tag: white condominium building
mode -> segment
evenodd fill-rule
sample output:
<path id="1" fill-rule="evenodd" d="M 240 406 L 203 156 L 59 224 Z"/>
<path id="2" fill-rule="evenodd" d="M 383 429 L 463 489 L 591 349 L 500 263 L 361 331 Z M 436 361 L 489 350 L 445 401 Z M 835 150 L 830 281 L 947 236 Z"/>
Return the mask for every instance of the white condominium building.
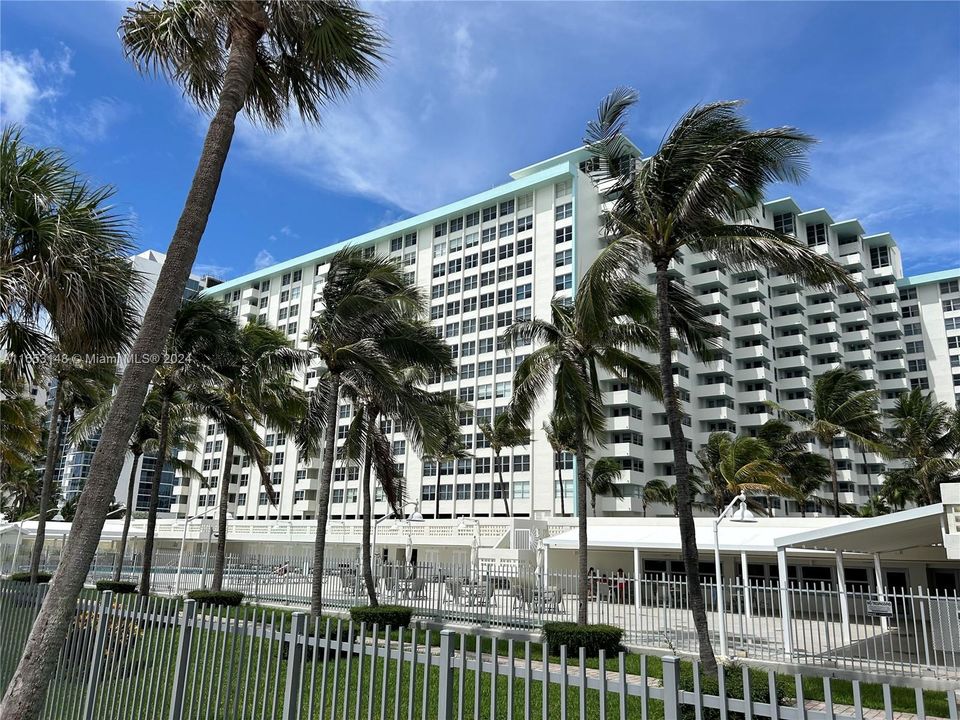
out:
<path id="1" fill-rule="evenodd" d="M 506 515 L 496 478 L 497 463 L 476 425 L 503 409 L 510 401 L 514 368 L 532 348 L 506 350 L 497 337 L 512 322 L 548 315 L 554 297 L 569 297 L 600 248 L 599 195 L 581 166 L 590 157 L 580 148 L 514 172 L 506 184 L 366 234 L 210 288 L 232 306 L 239 322 L 258 321 L 280 328 L 298 345 L 319 303 L 330 256 L 346 245 L 395 257 L 429 297 L 431 322 L 450 345 L 458 371 L 432 381 L 430 390 L 453 392 L 473 409 L 460 416 L 461 435 L 472 457 L 438 462 L 418 457 L 400 432 L 392 434 L 395 458 L 406 476 L 408 494 L 426 518 L 485 517 Z M 683 403 L 690 451 L 699 448 L 713 431 L 753 433 L 772 416 L 766 401 L 774 400 L 795 411 L 809 412 L 814 378 L 837 364 L 857 368 L 880 389 L 884 409 L 918 377 L 905 333 L 914 332 L 900 305 L 901 262 L 899 249 L 889 234 L 867 234 L 856 220 L 835 221 L 824 209 L 802 211 L 791 198 L 767 202 L 753 213 L 755 222 L 789 233 L 845 265 L 873 302 L 865 307 L 853 292 L 814 291 L 762 269 L 732 272 L 705 255 L 686 255 L 675 271 L 704 305 L 704 314 L 725 330 L 721 359 L 705 364 L 682 352 L 676 354 L 675 376 Z M 218 481 L 229 459 L 231 511 L 237 519 L 314 519 L 320 459 L 301 457 L 292 438 L 265 427 L 271 481 L 279 496 L 278 507 L 269 505 L 256 471 L 244 456 L 222 457 L 226 441 L 218 426 L 208 422 L 199 453 L 180 455 L 194 464 L 205 480 L 178 478 L 170 510 L 184 517 L 216 505 Z M 641 513 L 640 486 L 654 478 L 672 479 L 672 453 L 663 407 L 624 383 L 606 379 L 607 444 L 596 452 L 621 461 L 623 498 L 598 497 L 597 512 L 610 515 Z M 564 457 L 558 469 L 542 428 L 551 404 L 546 400 L 532 418 L 530 445 L 505 450 L 500 461 L 511 511 L 515 516 L 541 518 L 574 510 L 573 458 Z M 884 466 L 881 457 L 838 446 L 843 502 L 862 502 L 880 481 Z M 332 490 L 331 517 L 347 520 L 360 516 L 360 468 L 338 460 Z M 924 333 L 928 360 L 936 353 L 946 359 L 951 324 Z M 353 408 L 341 405 L 338 438 L 344 437 Z M 299 380 L 307 390 L 316 385 L 317 363 Z M 796 504 L 772 499 L 777 513 L 797 511 Z M 378 493 L 375 514 L 381 515 L 389 509 Z M 931 387 L 950 383 L 933 370 Z M 649 514 L 672 514 L 666 506 L 653 506 Z M 933 303 L 920 282 L 921 303 Z"/>

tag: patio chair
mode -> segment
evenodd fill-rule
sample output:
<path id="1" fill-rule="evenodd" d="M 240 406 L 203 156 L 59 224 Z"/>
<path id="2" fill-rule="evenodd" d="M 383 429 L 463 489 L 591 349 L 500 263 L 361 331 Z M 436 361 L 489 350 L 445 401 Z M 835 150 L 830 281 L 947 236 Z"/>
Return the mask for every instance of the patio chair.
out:
<path id="1" fill-rule="evenodd" d="M 522 609 L 528 609 L 533 601 L 534 591 L 532 587 L 518 584 L 511 589 L 512 602 L 512 606 L 515 610 L 518 606 Z"/>
<path id="2" fill-rule="evenodd" d="M 449 578 L 444 581 L 444 588 L 449 599 L 458 604 L 463 598 L 462 592 L 463 588 L 460 581 Z"/>
<path id="3" fill-rule="evenodd" d="M 408 597 L 419 598 L 423 597 L 426 588 L 427 578 L 414 578 L 411 582 Z"/>
<path id="4" fill-rule="evenodd" d="M 543 594 L 541 604 L 543 612 L 562 612 L 562 594 L 557 587 L 548 587 Z"/>

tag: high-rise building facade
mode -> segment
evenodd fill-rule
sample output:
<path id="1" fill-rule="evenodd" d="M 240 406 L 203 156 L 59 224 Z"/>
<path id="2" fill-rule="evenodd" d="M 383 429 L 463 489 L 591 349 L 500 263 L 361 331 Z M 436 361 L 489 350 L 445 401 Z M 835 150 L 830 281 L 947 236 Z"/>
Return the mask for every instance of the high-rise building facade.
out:
<path id="1" fill-rule="evenodd" d="M 58 475 L 65 500 L 69 500 L 79 495 L 89 474 L 89 469 L 99 436 L 81 444 L 65 442 L 58 470 Z M 156 287 L 158 277 L 166 255 L 154 250 L 146 250 L 130 257 L 131 265 L 141 275 L 144 285 L 138 304 L 138 316 L 142 318 Z M 157 458 L 149 453 L 143 455 L 135 476 L 132 481 L 136 483 L 135 494 L 135 511 L 144 511 L 148 509 L 150 492 Z M 174 474 L 172 466 L 168 465 L 160 472 L 160 512 L 166 512 L 170 510 L 171 494 L 174 483 Z M 115 500 L 124 504 L 133 468 L 133 455 L 127 454 L 116 489 Z M 214 286 L 221 281 L 210 276 L 190 275 L 183 297 L 192 297 L 203 290 Z"/>
<path id="2" fill-rule="evenodd" d="M 590 156 L 581 148 L 516 171 L 509 183 L 395 224 L 227 282 L 210 290 L 231 306 L 239 322 L 260 321 L 282 329 L 298 346 L 319 304 L 330 257 L 345 245 L 394 257 L 428 297 L 430 321 L 451 347 L 458 371 L 431 379 L 430 390 L 452 392 L 471 409 L 460 414 L 460 430 L 472 457 L 438 461 L 418 457 L 401 433 L 392 433 L 394 456 L 405 474 L 408 494 L 426 518 L 505 515 L 497 473 L 502 470 L 511 513 L 523 517 L 542 517 L 574 510 L 573 458 L 564 455 L 556 469 L 554 455 L 542 429 L 550 404 L 544 401 L 532 417 L 530 445 L 505 450 L 498 462 L 476 425 L 503 410 L 510 401 L 514 368 L 533 348 L 506 349 L 497 337 L 512 323 L 534 317 L 548 318 L 553 298 L 569 298 L 602 245 L 599 221 L 602 199 L 581 166 Z M 767 202 L 752 213 L 752 222 L 787 233 L 844 265 L 871 302 L 865 305 L 854 292 L 815 291 L 762 268 L 732 271 L 707 255 L 687 254 L 674 272 L 703 304 L 705 316 L 723 329 L 720 358 L 704 364 L 685 352 L 676 352 L 674 373 L 683 407 L 689 448 L 692 453 L 716 431 L 751 434 L 772 417 L 769 400 L 796 412 L 810 413 L 814 379 L 839 364 L 857 369 L 879 389 L 882 409 L 889 409 L 913 378 L 900 296 L 902 277 L 900 251 L 890 234 L 868 234 L 856 220 L 835 221 L 824 209 L 803 211 L 791 198 Z M 217 504 L 217 485 L 229 459 L 231 511 L 237 519 L 310 519 L 315 517 L 320 458 L 302 458 L 292 438 L 265 427 L 263 437 L 270 452 L 269 477 L 280 499 L 276 508 L 268 503 L 257 472 L 241 454 L 223 458 L 225 439 L 217 426 L 208 422 L 200 452 L 183 454 L 205 479 L 177 479 L 171 511 L 190 515 Z M 606 378 L 607 443 L 596 452 L 620 460 L 622 498 L 598 497 L 598 511 L 608 514 L 639 513 L 643 508 L 640 490 L 652 478 L 671 480 L 673 456 L 663 407 L 627 384 Z M 842 503 L 862 503 L 880 482 L 885 464 L 879 456 L 837 443 Z M 353 519 L 360 515 L 360 468 L 338 460 L 333 481 L 330 512 L 333 518 Z M 344 438 L 353 410 L 346 402 L 339 411 L 338 444 Z M 298 380 L 307 391 L 315 386 L 319 367 L 316 361 Z M 796 502 L 772 498 L 774 511 L 797 511 Z M 378 516 L 389 509 L 378 494 L 375 511 Z M 669 514 L 669 507 L 651 507 L 650 513 Z"/>

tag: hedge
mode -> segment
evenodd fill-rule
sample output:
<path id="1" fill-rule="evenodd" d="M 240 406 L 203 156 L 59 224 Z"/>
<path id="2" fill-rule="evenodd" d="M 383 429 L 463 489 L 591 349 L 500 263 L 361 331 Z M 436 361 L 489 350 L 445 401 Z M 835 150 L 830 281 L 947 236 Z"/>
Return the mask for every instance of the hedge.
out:
<path id="1" fill-rule="evenodd" d="M 117 594 L 127 594 L 135 592 L 137 586 L 135 582 L 106 580 L 100 580 L 96 582 L 96 589 L 101 592 L 106 591 L 111 591 Z"/>
<path id="2" fill-rule="evenodd" d="M 602 648 L 608 656 L 620 652 L 623 630 L 614 626 L 602 624 L 584 626 L 571 622 L 548 622 L 543 624 L 543 639 L 555 651 L 559 651 L 560 646 L 565 645 L 569 653 L 578 653 L 581 647 L 585 648 L 587 656 L 597 656 Z"/>
<path id="3" fill-rule="evenodd" d="M 30 572 L 16 572 L 18 573 L 13 573 L 7 578 L 11 581 L 29 583 L 31 575 Z M 37 583 L 49 583 L 53 574 L 42 572 L 37 573 Z"/>
<path id="4" fill-rule="evenodd" d="M 757 669 L 749 669 L 750 695 L 754 703 L 770 703 L 770 698 L 768 673 Z M 734 664 L 720 667 L 724 673 L 726 697 L 733 699 L 743 699 L 743 667 Z M 679 675 L 680 690 L 693 692 L 694 688 L 694 676 L 692 663 L 682 663 Z M 716 676 L 701 672 L 700 677 L 700 692 L 706 695 L 719 695 L 719 682 Z M 695 707 L 691 705 L 680 705 L 680 720 L 695 720 L 697 716 Z M 703 720 L 720 720 L 719 709 L 703 707 Z M 779 705 L 786 704 L 787 694 L 778 682 L 775 687 L 778 695 L 776 699 Z M 728 720 L 744 720 L 744 713 L 728 711 Z"/>
<path id="5" fill-rule="evenodd" d="M 410 624 L 413 609 L 403 606 L 385 605 L 377 606 L 355 606 L 350 608 L 351 619 L 356 623 L 365 622 L 369 625 L 377 625 L 382 628 L 388 626 L 392 628 L 406 627 Z"/>
<path id="6" fill-rule="evenodd" d="M 217 591 L 200 589 L 188 592 L 188 597 L 193 600 L 202 605 L 227 606 L 240 606 L 244 597 L 244 593 L 237 591 L 231 591 L 225 590 Z"/>

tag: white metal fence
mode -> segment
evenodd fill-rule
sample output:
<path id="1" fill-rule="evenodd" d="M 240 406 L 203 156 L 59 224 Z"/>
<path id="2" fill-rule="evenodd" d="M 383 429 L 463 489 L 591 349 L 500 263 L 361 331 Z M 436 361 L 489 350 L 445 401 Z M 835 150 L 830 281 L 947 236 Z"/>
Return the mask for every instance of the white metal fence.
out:
<path id="1" fill-rule="evenodd" d="M 716 584 L 708 581 L 703 584 L 710 630 L 717 648 L 723 631 L 729 656 L 746 660 L 833 667 L 888 676 L 898 675 L 960 679 L 960 599 L 955 592 L 893 589 L 839 591 L 828 584 L 792 586 L 783 591 L 777 584 L 724 583 L 724 613 L 716 605 Z M 522 631 L 540 628 L 545 621 L 577 620 L 578 575 L 573 571 L 541 573 L 529 566 L 421 565 L 378 565 L 375 569 L 378 600 L 410 606 L 418 618 Z M 686 582 L 674 576 L 636 578 L 626 575 L 591 581 L 588 614 L 590 623 L 608 623 L 624 629 L 624 642 L 631 647 L 697 654 L 698 640 L 687 599 Z M 297 606 L 309 606 L 314 577 L 307 556 L 230 556 L 223 588 L 243 591 L 251 602 Z M 181 568 L 178 553 L 155 553 L 150 587 L 154 592 L 179 595 L 209 585 L 213 560 L 200 553 L 185 557 Z M 330 558 L 322 579 L 324 607 L 342 609 L 367 603 L 367 593 L 355 557 Z M 101 552 L 93 562 L 88 581 L 111 577 L 115 556 Z M 124 564 L 124 577 L 137 580 L 140 560 L 132 554 Z M 46 555 L 44 568 L 56 567 L 56 553 Z M 783 621 L 784 604 L 788 610 L 788 623 Z M 25 555 L 18 565 L 25 567 L 28 559 Z"/>
<path id="2" fill-rule="evenodd" d="M 592 659 L 539 643 L 497 640 L 486 633 L 387 628 L 322 618 L 316 623 L 304 614 L 246 607 L 212 609 L 171 598 L 117 596 L 107 593 L 82 597 L 45 700 L 42 717 L 117 720 L 142 718 L 260 720 L 303 720 L 317 718 L 471 719 L 556 718 L 647 718 L 651 715 L 669 720 L 724 720 L 750 718 L 777 720 L 862 720 L 866 709 L 860 681 L 849 682 L 850 704 L 841 706 L 833 700 L 839 683 L 827 676 L 811 686 L 810 678 L 732 666 L 716 680 L 701 676 L 696 661 L 617 654 Z M 44 587 L 0 580 L 0 690 L 5 690 L 43 595 Z M 916 718 L 927 717 L 927 702 L 937 702 L 953 720 L 958 718 L 956 691 L 923 692 L 915 691 Z M 887 718 L 895 717 L 892 688 L 883 684 L 881 709 Z"/>

